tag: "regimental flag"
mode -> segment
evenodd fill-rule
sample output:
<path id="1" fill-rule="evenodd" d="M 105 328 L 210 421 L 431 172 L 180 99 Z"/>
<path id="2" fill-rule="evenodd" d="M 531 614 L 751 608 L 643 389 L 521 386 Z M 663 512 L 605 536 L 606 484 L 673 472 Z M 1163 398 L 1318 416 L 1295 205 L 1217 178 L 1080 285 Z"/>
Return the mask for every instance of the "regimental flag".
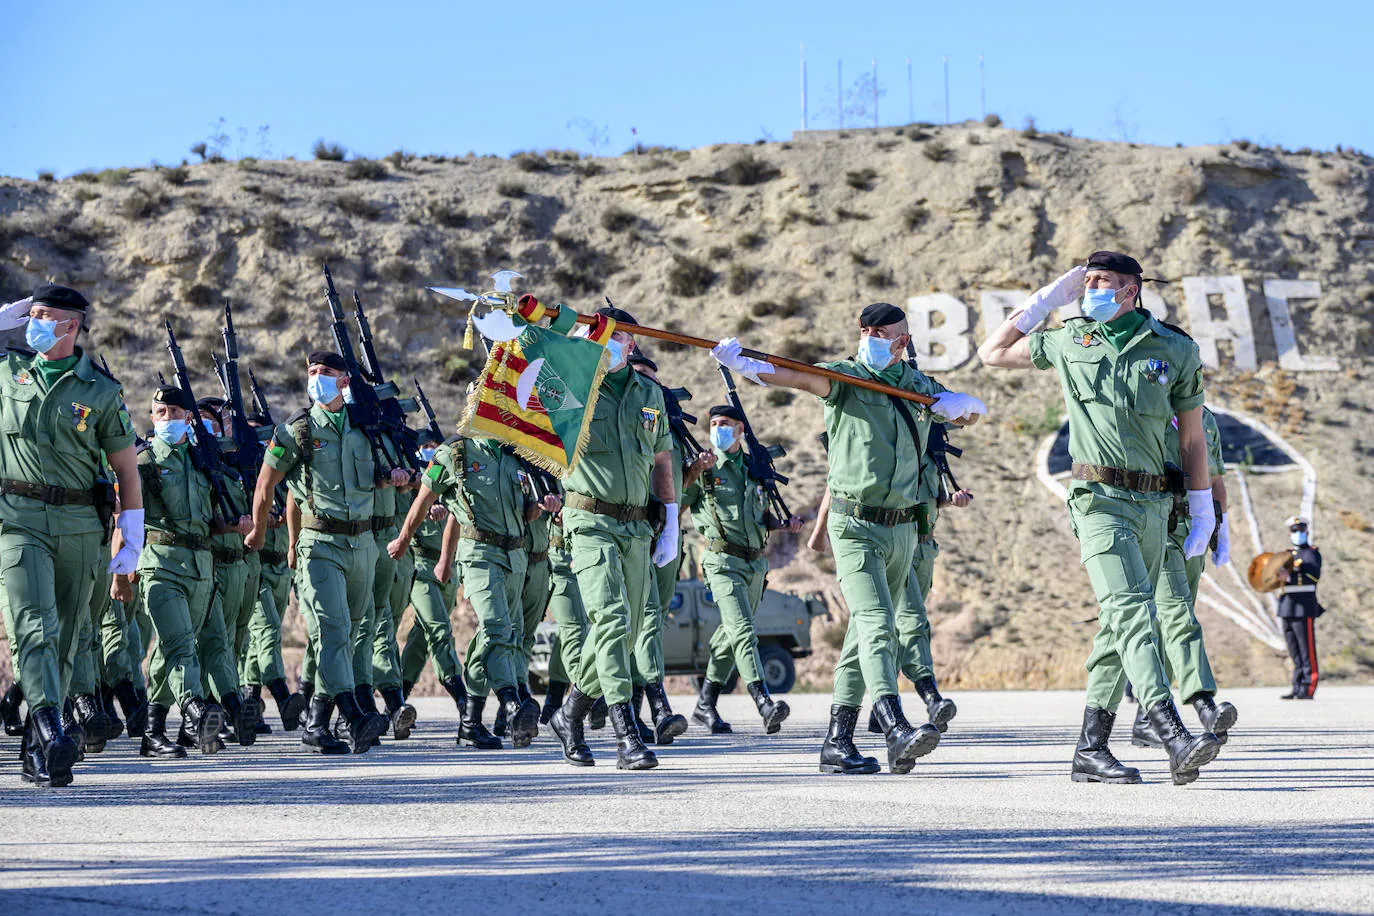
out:
<path id="1" fill-rule="evenodd" d="M 490 436 L 513 447 L 519 456 L 561 478 L 573 469 L 585 447 L 600 383 L 609 363 L 604 345 L 582 338 L 572 338 L 536 325 L 527 325 L 514 340 L 493 343 L 486 365 L 467 404 L 458 429 L 463 435 Z"/>

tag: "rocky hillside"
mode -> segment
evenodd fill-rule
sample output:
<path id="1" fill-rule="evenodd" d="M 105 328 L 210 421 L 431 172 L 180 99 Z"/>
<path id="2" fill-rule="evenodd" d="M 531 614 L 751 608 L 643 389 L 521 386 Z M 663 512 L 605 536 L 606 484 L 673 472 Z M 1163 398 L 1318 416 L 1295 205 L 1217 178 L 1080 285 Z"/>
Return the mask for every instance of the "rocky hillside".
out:
<path id="1" fill-rule="evenodd" d="M 1135 252 L 1155 277 L 1239 274 L 1245 281 L 1261 365 L 1255 373 L 1231 368 L 1228 350 L 1208 383 L 1212 401 L 1266 419 L 1313 462 L 1318 474 L 1317 540 L 1325 551 L 1323 661 L 1328 678 L 1369 677 L 1374 671 L 1374 510 L 1371 355 L 1374 338 L 1374 161 L 1359 154 L 1260 149 L 1244 142 L 1225 147 L 1155 148 L 971 125 L 914 126 L 761 145 L 658 150 L 603 160 L 556 152 L 501 158 L 390 157 L 384 161 L 244 161 L 101 172 L 52 181 L 0 180 L 0 301 L 15 298 L 45 279 L 84 290 L 94 303 L 88 346 L 107 355 L 140 414 L 158 368 L 166 368 L 161 321 L 170 318 L 207 392 L 223 301 L 233 301 L 245 356 L 282 410 L 303 402 L 303 356 L 314 346 L 330 346 L 319 265 L 328 260 L 343 294 L 356 287 L 368 305 L 389 374 L 420 377 L 446 419 L 457 415 L 461 390 L 478 365 L 461 346 L 464 315 L 458 304 L 422 290 L 428 284 L 476 287 L 496 268 L 519 269 L 525 290 L 590 311 L 607 295 L 643 322 L 713 337 L 737 334 L 753 345 L 807 360 L 851 354 L 862 304 L 941 291 L 968 305 L 972 341 L 981 340 L 980 290 L 1035 288 L 1099 247 Z M 1035 478 L 1035 450 L 1059 417 L 1057 384 L 1047 375 L 988 373 L 974 357 L 941 380 L 984 397 L 993 413 L 978 429 L 958 434 L 960 480 L 976 493 L 975 508 L 946 514 L 940 536 L 944 551 L 931 604 L 944 680 L 968 686 L 1079 685 L 1095 609 L 1063 508 Z M 747 392 L 760 433 L 787 446 L 796 507 L 813 510 L 823 485 L 819 404 L 784 391 Z M 1322 296 L 1294 307 L 1301 347 L 1340 360 L 1336 373 L 1280 372 L 1260 283 L 1267 278 L 1318 279 Z M 823 591 L 831 597 L 837 621 L 816 624 L 817 655 L 804 674 L 824 686 L 844 614 L 822 561 L 785 539 L 776 544 L 773 587 Z M 1203 611 L 1220 679 L 1229 684 L 1283 682 L 1285 660 L 1210 611 Z M 1295 511 L 1300 480 L 1291 474 L 1251 479 L 1251 495 L 1269 547 L 1282 543 L 1281 519 Z M 709 356 L 649 344 L 666 380 L 692 388 L 703 410 L 719 393 Z M 1173 320 L 1189 325 L 1176 283 L 1161 290 Z M 1236 546 L 1242 564 L 1254 552 L 1246 539 Z"/>

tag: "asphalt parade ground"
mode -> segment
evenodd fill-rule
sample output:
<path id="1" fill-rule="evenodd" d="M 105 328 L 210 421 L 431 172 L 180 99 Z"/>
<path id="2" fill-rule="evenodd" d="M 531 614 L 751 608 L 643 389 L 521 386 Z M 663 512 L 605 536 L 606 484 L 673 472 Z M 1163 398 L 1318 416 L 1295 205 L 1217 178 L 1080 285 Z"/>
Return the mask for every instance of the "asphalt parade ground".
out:
<path id="1" fill-rule="evenodd" d="M 720 710 L 738 731 L 713 738 L 694 728 L 661 753 L 657 771 L 616 772 L 611 730 L 589 733 L 598 766 L 583 771 L 565 765 L 547 728 L 530 749 L 484 752 L 454 747 L 455 713 L 448 700 L 423 699 L 415 736 L 359 756 L 325 759 L 303 752 L 296 735 L 276 731 L 251 748 L 177 761 L 146 761 L 126 738 L 76 768 L 76 786 L 36 791 L 18 780 L 18 738 L 2 744 L 8 765 L 0 790 L 0 914 L 173 912 L 218 914 L 413 913 L 799 913 L 1196 914 L 1374 911 L 1374 687 L 1323 687 L 1314 702 L 1280 702 L 1278 688 L 1230 691 L 1241 718 L 1220 758 L 1191 787 L 1172 786 L 1164 755 L 1129 746 L 1129 706 L 1124 706 L 1112 747 L 1124 761 L 1141 767 L 1146 785 L 1112 786 L 1072 784 L 1067 773 L 1082 709 L 1079 692 L 969 692 L 954 694 L 961 710 L 941 746 L 908 776 L 825 776 L 816 771 L 829 697 L 789 694 L 793 715 L 778 736 L 763 736 L 746 695 L 723 696 Z M 881 757 L 880 737 L 861 733 L 860 749 Z M 674 697 L 675 709 L 690 712 L 690 697 Z"/>

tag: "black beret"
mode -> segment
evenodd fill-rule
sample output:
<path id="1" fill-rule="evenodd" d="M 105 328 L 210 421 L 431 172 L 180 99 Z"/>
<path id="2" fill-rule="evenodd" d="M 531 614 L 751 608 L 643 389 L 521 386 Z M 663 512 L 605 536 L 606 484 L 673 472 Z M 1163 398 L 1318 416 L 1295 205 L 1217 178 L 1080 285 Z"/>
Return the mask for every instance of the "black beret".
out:
<path id="1" fill-rule="evenodd" d="M 709 415 L 712 418 L 720 416 L 743 423 L 745 421 L 745 417 L 742 411 L 732 405 L 715 405 L 710 408 Z"/>
<path id="2" fill-rule="evenodd" d="M 597 310 L 594 314 L 603 315 L 612 319 L 618 323 L 636 325 L 638 324 L 634 317 L 627 312 L 618 308 L 611 306 L 606 306 Z"/>
<path id="3" fill-rule="evenodd" d="M 85 312 L 89 306 L 88 301 L 78 292 L 68 287 L 50 284 L 46 284 L 36 288 L 32 295 L 33 304 L 43 303 L 52 307 L 67 310 Z"/>
<path id="4" fill-rule="evenodd" d="M 1112 271 L 1120 274 L 1138 276 L 1143 273 L 1141 266 L 1137 260 L 1127 255 L 1118 252 L 1108 251 L 1096 251 L 1088 259 L 1085 266 L 1089 269 L 1098 269 Z"/>
<path id="5" fill-rule="evenodd" d="M 426 443 L 437 444 L 441 443 L 441 437 L 437 435 L 428 427 L 423 427 L 417 431 L 417 442 L 422 444 Z"/>
<path id="6" fill-rule="evenodd" d="M 319 365 L 343 372 L 347 372 L 347 366 L 342 357 L 338 354 L 331 351 L 320 350 L 309 353 L 306 366 Z"/>
<path id="7" fill-rule="evenodd" d="M 219 412 L 226 406 L 227 402 L 223 397 L 207 396 L 197 400 L 197 407 L 204 409 L 210 409 Z"/>
<path id="8" fill-rule="evenodd" d="M 903 310 L 893 305 L 886 303 L 874 303 L 864 308 L 860 315 L 859 321 L 860 327 L 881 327 L 891 325 L 905 320 L 906 316 Z"/>
<path id="9" fill-rule="evenodd" d="M 640 365 L 645 366 L 656 373 L 659 370 L 657 364 L 650 358 L 637 350 L 632 355 L 628 357 L 627 361 L 631 366 Z"/>
<path id="10" fill-rule="evenodd" d="M 195 405 L 189 393 L 176 386 L 167 385 L 159 387 L 155 390 L 152 400 L 155 405 L 159 403 L 177 407 L 190 411 L 194 409 Z"/>

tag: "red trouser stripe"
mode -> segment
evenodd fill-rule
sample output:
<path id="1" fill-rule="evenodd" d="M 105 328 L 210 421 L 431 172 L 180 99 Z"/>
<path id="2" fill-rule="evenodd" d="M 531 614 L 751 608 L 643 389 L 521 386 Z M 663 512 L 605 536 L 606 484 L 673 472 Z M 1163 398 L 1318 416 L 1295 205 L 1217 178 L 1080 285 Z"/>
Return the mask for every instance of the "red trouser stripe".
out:
<path id="1" fill-rule="evenodd" d="M 1319 680 L 1319 672 L 1315 642 L 1314 618 L 1310 617 L 1307 620 L 1307 646 L 1311 671 L 1309 687 L 1309 695 L 1314 694 Z"/>

